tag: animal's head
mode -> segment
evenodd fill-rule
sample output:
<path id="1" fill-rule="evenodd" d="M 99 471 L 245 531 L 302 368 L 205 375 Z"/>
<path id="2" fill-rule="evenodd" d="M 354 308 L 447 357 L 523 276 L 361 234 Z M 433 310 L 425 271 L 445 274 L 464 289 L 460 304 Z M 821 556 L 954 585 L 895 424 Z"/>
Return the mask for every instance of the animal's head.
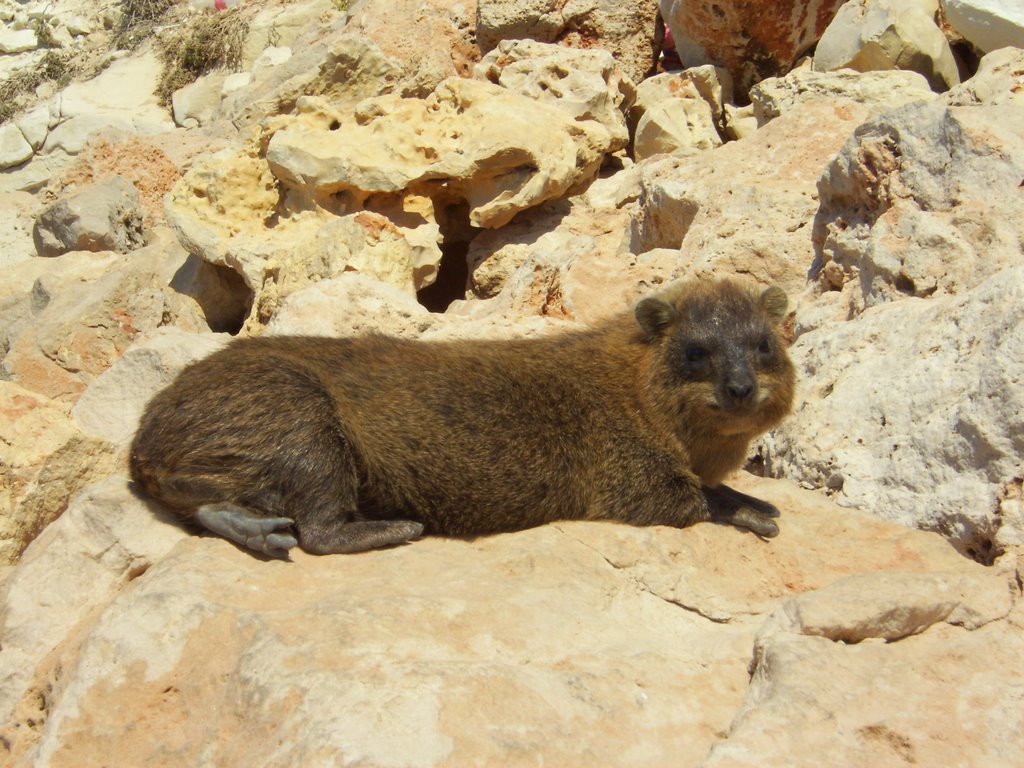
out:
<path id="1" fill-rule="evenodd" d="M 758 433 L 772 427 L 790 410 L 793 396 L 794 370 L 779 331 L 789 303 L 784 292 L 775 286 L 755 294 L 735 283 L 723 280 L 714 282 L 690 282 L 638 303 L 634 314 L 647 342 L 656 349 L 653 377 L 669 407 L 686 418 L 696 418 L 724 434 Z"/>

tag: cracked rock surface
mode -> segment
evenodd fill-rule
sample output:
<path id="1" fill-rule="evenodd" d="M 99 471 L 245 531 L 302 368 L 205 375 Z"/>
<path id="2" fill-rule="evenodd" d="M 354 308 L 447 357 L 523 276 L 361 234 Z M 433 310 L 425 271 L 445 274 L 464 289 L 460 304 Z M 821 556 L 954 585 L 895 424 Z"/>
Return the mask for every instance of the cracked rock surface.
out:
<path id="1" fill-rule="evenodd" d="M 707 765 L 801 764 L 807 743 L 838 756 L 843 764 L 941 763 L 943 738 L 972 741 L 978 765 L 1001 764 L 1024 748 L 1021 709 L 1024 609 L 1012 560 L 989 569 L 960 557 L 942 538 L 843 510 L 789 484 L 746 477 L 739 484 L 781 506 L 784 535 L 769 542 L 727 526 L 704 524 L 683 530 L 575 522 L 479 539 L 428 538 L 402 547 L 343 557 L 296 555 L 293 562 L 261 562 L 220 539 L 188 536 L 129 494 L 125 482 L 115 477 L 86 494 L 29 549 L 3 597 L 7 641 L 0 668 L 8 724 L 3 732 L 15 765 L 96 765 L 115 753 L 142 765 L 225 764 L 458 765 L 469 757 L 486 765 Z M 29 609 L 40 598 L 52 606 L 43 616 Z M 69 638 L 53 650 L 39 636 Z M 138 728 L 159 721 L 175 727 Z"/>

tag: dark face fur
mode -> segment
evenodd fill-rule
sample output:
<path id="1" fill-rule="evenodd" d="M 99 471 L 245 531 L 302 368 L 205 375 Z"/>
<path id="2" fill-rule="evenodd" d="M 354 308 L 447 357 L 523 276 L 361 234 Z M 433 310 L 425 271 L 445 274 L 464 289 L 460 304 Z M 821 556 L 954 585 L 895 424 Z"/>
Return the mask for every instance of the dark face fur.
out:
<path id="1" fill-rule="evenodd" d="M 698 284 L 669 299 L 646 299 L 638 305 L 636 315 L 641 328 L 653 339 L 663 344 L 666 384 L 679 393 L 681 409 L 689 413 L 704 412 L 726 433 L 763 430 L 765 421 L 776 422 L 788 409 L 792 391 L 792 367 L 778 335 L 778 326 L 785 314 L 787 302 L 784 292 L 771 287 L 758 297 L 731 283 L 720 282 L 708 285 Z"/>

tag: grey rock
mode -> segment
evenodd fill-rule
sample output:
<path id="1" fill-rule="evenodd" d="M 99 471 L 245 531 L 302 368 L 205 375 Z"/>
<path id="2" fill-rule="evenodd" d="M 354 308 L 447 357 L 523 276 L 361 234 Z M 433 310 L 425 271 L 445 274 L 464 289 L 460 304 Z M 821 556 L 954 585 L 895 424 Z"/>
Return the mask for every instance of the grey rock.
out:
<path id="1" fill-rule="evenodd" d="M 144 245 L 142 212 L 138 193 L 130 182 L 120 177 L 114 177 L 108 180 L 87 185 L 63 197 L 43 212 L 36 221 L 33 236 L 39 256 L 55 256 L 74 250 L 129 252 Z"/>

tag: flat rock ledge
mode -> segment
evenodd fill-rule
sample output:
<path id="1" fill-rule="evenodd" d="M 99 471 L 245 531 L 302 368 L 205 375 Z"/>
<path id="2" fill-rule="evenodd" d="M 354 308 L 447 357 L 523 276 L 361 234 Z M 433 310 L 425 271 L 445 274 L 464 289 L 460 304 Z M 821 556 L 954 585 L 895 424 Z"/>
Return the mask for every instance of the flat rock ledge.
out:
<path id="1" fill-rule="evenodd" d="M 988 569 L 962 557 L 941 537 L 840 508 L 791 484 L 743 476 L 737 485 L 782 507 L 782 535 L 768 542 L 727 526 L 704 524 L 683 530 L 578 522 L 471 540 L 427 538 L 403 547 L 351 556 L 314 557 L 299 553 L 292 562 L 261 562 L 220 539 L 187 535 L 131 494 L 124 479 L 113 478 L 89 490 L 30 547 L 2 593 L 6 643 L 0 665 L 6 724 L 1 741 L 5 765 L 38 766 L 129 765 L 332 765 L 419 766 L 486 765 L 819 765 L 826 755 L 833 765 L 1009 765 L 1024 752 L 1024 612 L 1013 552 Z"/>

